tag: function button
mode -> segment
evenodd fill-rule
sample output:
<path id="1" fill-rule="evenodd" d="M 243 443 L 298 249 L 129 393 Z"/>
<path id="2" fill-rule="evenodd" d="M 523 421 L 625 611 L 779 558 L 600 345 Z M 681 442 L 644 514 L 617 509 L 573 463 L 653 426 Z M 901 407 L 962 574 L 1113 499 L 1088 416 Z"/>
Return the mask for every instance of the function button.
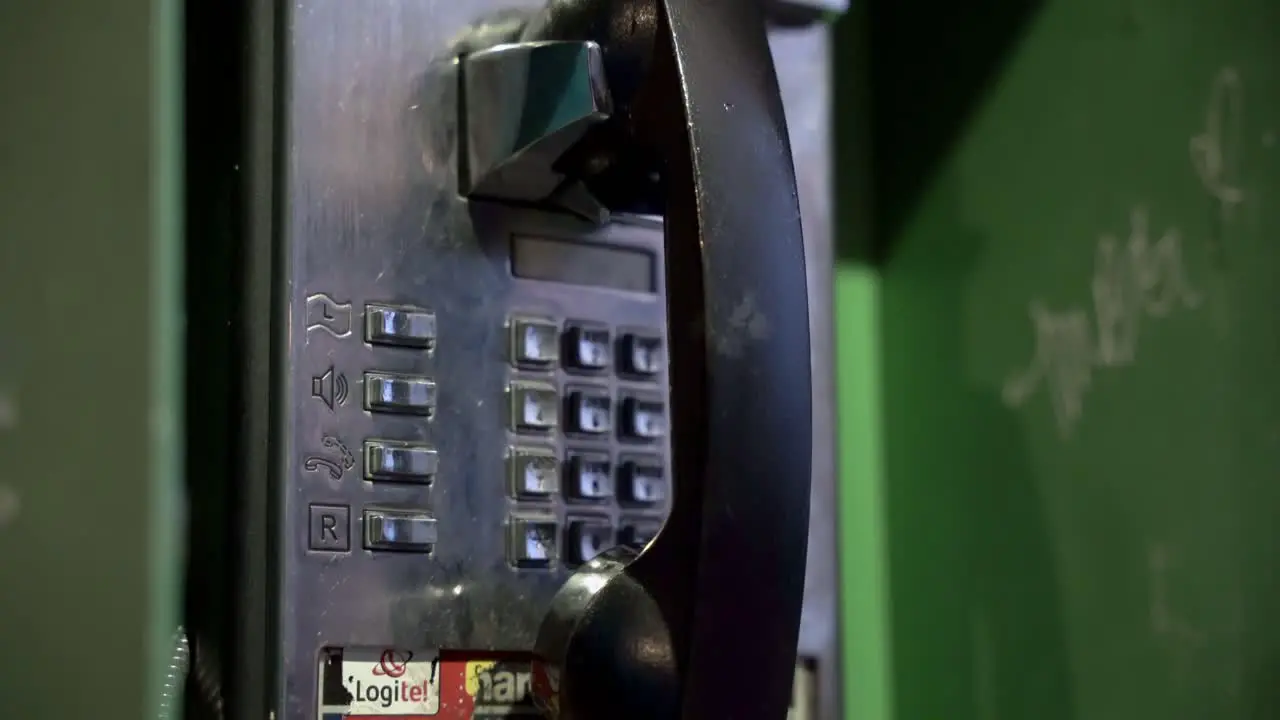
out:
<path id="1" fill-rule="evenodd" d="M 664 468 L 660 458 L 632 458 L 623 461 L 620 470 L 621 485 L 619 492 L 622 500 L 629 504 L 649 506 L 660 504 L 665 501 L 667 494 L 667 486 Z"/>
<path id="2" fill-rule="evenodd" d="M 427 445 L 395 441 L 371 440 L 364 443 L 365 479 L 372 481 L 429 483 L 437 472 L 438 464 L 438 454 L 436 450 Z"/>
<path id="3" fill-rule="evenodd" d="M 547 499 L 559 490 L 560 462 L 554 449 L 539 447 L 514 447 L 509 450 L 507 461 L 508 465 L 509 489 L 512 496 L 518 499 Z"/>
<path id="4" fill-rule="evenodd" d="M 609 454 L 602 452 L 570 451 L 567 470 L 568 478 L 566 492 L 573 499 L 589 501 L 602 501 L 613 497 L 614 493 L 612 482 L 612 468 Z"/>
<path id="5" fill-rule="evenodd" d="M 568 432 L 593 435 L 609 434 L 612 430 L 612 398 L 608 389 L 598 388 L 578 388 L 570 391 L 568 407 L 569 405 Z"/>
<path id="6" fill-rule="evenodd" d="M 555 519 L 549 516 L 511 516 L 508 527 L 508 558 L 511 564 L 519 568 L 543 568 L 551 566 L 557 555 L 557 537 L 559 529 Z"/>
<path id="7" fill-rule="evenodd" d="M 575 325 L 570 327 L 566 334 L 566 365 L 573 369 L 588 371 L 599 371 L 607 369 L 611 363 L 611 334 L 607 328 L 587 325 Z"/>
<path id="8" fill-rule="evenodd" d="M 331 552 L 347 552 L 350 548 L 350 508 L 342 505 L 320 505 L 314 504 L 309 506 L 309 549 L 314 551 Z"/>
<path id="9" fill-rule="evenodd" d="M 513 363 L 519 366 L 540 369 L 550 369 L 555 367 L 559 358 L 559 326 L 555 321 L 543 318 L 515 317 L 509 321 L 511 349 L 510 354 Z"/>
<path id="10" fill-rule="evenodd" d="M 372 344 L 428 349 L 433 348 L 436 338 L 436 317 L 434 313 L 424 309 L 407 306 L 396 306 L 380 304 L 368 304 L 365 310 L 365 340 Z"/>
<path id="11" fill-rule="evenodd" d="M 365 372 L 364 380 L 365 409 L 374 412 L 401 413 L 405 414 L 430 415 L 434 412 L 437 399 L 436 385 L 434 381 L 425 377 L 376 372 Z"/>
<path id="12" fill-rule="evenodd" d="M 627 334 L 622 337 L 621 345 L 622 353 L 622 371 L 628 374 L 649 377 L 657 375 L 663 370 L 664 361 L 663 340 L 655 335 Z"/>
<path id="13" fill-rule="evenodd" d="M 622 401 L 622 432 L 628 438 L 649 441 L 660 439 L 665 436 L 667 429 L 665 403 L 655 400 L 629 396 Z"/>
<path id="14" fill-rule="evenodd" d="M 543 432 L 555 429 L 559 422 L 559 396 L 555 386 L 547 383 L 513 381 L 509 387 L 510 411 L 512 423 L 512 429 L 518 432 Z"/>
<path id="15" fill-rule="evenodd" d="M 661 529 L 661 524 L 657 522 L 640 520 L 642 521 L 625 522 L 618 535 L 619 544 L 636 549 L 642 549 L 651 542 Z"/>
<path id="16" fill-rule="evenodd" d="M 416 552 L 430 552 L 437 540 L 437 531 L 436 520 L 428 513 L 419 511 L 378 509 L 364 511 L 364 540 L 365 548 L 371 550 L 386 550 Z"/>
<path id="17" fill-rule="evenodd" d="M 613 528 L 607 520 L 597 518 L 587 519 L 571 519 L 568 527 L 565 553 L 567 562 L 572 565 L 585 564 L 602 552 L 615 544 Z"/>

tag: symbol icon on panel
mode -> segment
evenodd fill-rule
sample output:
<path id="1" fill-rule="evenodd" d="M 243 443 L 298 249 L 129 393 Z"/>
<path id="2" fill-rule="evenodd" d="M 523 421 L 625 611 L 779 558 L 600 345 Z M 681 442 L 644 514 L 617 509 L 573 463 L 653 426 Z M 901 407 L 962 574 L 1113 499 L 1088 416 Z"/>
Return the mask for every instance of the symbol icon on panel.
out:
<path id="1" fill-rule="evenodd" d="M 336 338 L 344 338 L 350 335 L 352 330 L 352 304 L 339 302 L 325 293 L 317 293 L 309 296 L 306 301 L 306 331 L 323 330 Z"/>
<path id="2" fill-rule="evenodd" d="M 308 456 L 304 460 L 303 467 L 310 472 L 325 472 L 334 480 L 340 480 L 347 470 L 355 466 L 355 457 L 348 448 L 339 440 L 331 436 L 327 436 L 322 439 L 322 446 L 326 449 L 325 453 Z"/>
<path id="3" fill-rule="evenodd" d="M 382 676 L 394 678 L 403 677 L 414 655 L 411 651 L 399 652 L 392 650 L 383 650 L 378 663 L 371 673 L 376 676 Z"/>
<path id="4" fill-rule="evenodd" d="M 336 371 L 331 365 L 323 374 L 312 378 L 312 396 L 320 400 L 331 410 L 344 404 L 349 394 L 349 384 L 344 374 Z"/>

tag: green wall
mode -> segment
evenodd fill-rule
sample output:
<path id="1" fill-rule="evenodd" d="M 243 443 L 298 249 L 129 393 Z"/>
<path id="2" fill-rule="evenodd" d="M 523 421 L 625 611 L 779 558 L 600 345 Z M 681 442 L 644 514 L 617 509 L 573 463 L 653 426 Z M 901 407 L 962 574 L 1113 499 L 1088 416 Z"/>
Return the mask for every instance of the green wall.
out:
<path id="1" fill-rule="evenodd" d="M 19 0 L 0 3 L 0 326 L 0 563 L 0 715 L 22 720 L 154 718 L 163 665 L 177 620 L 180 462 L 179 400 L 181 329 L 178 4 L 172 0 Z"/>
<path id="2" fill-rule="evenodd" d="M 1280 623 L 1277 619 L 1280 482 L 1280 327 L 1273 318 L 1280 261 L 1280 5 L 1270 0 L 1043 0 L 984 0 L 955 7 L 871 0 L 843 22 L 839 53 L 842 270 L 837 291 L 849 717 L 903 720 L 1273 718 L 1280 709 Z"/>

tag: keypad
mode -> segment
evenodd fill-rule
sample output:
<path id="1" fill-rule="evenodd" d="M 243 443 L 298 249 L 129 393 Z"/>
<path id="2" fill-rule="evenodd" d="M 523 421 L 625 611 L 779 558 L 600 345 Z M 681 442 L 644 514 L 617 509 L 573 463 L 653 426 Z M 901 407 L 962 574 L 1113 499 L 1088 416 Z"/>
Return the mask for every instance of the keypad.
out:
<path id="1" fill-rule="evenodd" d="M 509 420 L 505 488 L 511 507 L 507 533 L 508 564 L 521 571 L 581 565 L 616 543 L 645 544 L 657 532 L 672 491 L 664 444 L 668 430 L 664 342 L 660 333 L 579 319 L 558 318 L 535 312 L 515 313 L 505 320 L 510 339 L 506 391 Z"/>
<path id="2" fill-rule="evenodd" d="M 665 368 L 664 343 L 658 334 L 528 314 L 508 318 L 510 372 L 506 392 L 511 444 L 506 451 L 506 494 L 514 504 L 506 530 L 508 563 L 519 569 L 545 569 L 560 563 L 571 566 L 583 564 L 616 542 L 643 546 L 658 531 L 660 518 L 644 514 L 662 512 L 672 491 L 660 444 L 667 434 L 668 420 L 663 388 L 655 386 Z M 439 452 L 428 443 L 389 439 L 367 439 L 363 445 L 363 477 L 367 482 L 432 485 L 440 470 Z M 366 550 L 430 553 L 438 540 L 436 520 L 426 509 L 364 508 L 360 522 L 363 545 Z M 435 350 L 436 320 L 433 312 L 412 306 L 375 304 L 365 305 L 365 341 L 397 352 Z M 431 376 L 375 371 L 364 372 L 364 408 L 370 412 L 433 417 L 438 401 L 436 382 Z M 614 521 L 615 507 L 642 516 Z M 570 518 L 559 520 L 561 506 L 570 512 Z M 575 509 L 594 513 L 587 517 L 572 515 Z M 339 546 L 330 530 L 324 541 Z M 325 530 L 328 526 L 317 520 L 313 525 Z"/>

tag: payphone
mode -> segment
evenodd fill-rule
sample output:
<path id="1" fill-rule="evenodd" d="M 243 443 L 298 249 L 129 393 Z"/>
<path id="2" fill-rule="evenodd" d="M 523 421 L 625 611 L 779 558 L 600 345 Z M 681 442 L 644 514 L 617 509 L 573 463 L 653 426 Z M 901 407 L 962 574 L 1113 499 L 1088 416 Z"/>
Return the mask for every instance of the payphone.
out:
<path id="1" fill-rule="evenodd" d="M 791 703 L 805 565 L 813 423 L 809 299 L 795 176 L 779 92 L 759 6 L 731 0 L 554 0 L 547 6 L 395 0 L 373 6 L 333 0 L 247 5 L 248 48 L 236 172 L 243 245 L 226 261 L 242 290 L 232 311 L 234 460 L 226 508 L 236 522 L 220 568 L 202 575 L 202 521 L 193 517 L 190 716 L 285 719 L 506 717 L 782 719 Z M 201 647 L 219 671 L 201 672 Z M 234 587 L 215 601 L 205 595 L 210 587 Z"/>

